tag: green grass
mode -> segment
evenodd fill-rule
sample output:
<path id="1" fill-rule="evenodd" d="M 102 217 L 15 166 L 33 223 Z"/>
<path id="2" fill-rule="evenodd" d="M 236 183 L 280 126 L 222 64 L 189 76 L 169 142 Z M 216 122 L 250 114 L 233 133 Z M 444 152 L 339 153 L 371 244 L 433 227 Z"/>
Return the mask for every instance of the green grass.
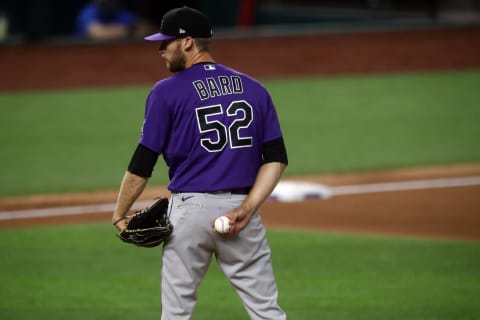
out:
<path id="1" fill-rule="evenodd" d="M 284 129 L 291 162 L 289 174 L 305 174 L 313 172 L 338 172 L 466 162 L 478 162 L 480 158 L 480 149 L 477 144 L 480 139 L 480 92 L 477 88 L 480 83 L 480 72 L 455 72 L 449 73 L 414 74 L 344 78 L 313 79 L 302 81 L 280 81 L 269 83 L 268 86 L 278 106 Z"/>
<path id="2" fill-rule="evenodd" d="M 480 108 L 480 71 L 438 73 L 280 80 L 264 81 L 275 102 L 281 119 L 290 160 L 286 175 L 352 171 L 427 165 L 475 162 L 480 161 L 480 149 L 477 144 L 480 139 Z M 0 160 L 0 196 L 102 189 L 117 189 L 121 178 L 137 142 L 143 118 L 144 103 L 149 87 L 47 92 L 0 93 L 0 143 L 2 150 Z M 167 181 L 164 162 L 159 160 L 152 183 L 164 185 Z"/>
<path id="3" fill-rule="evenodd" d="M 288 312 L 289 319 L 399 319 L 478 319 L 480 315 L 478 300 L 480 293 L 480 244 L 457 241 L 441 241 L 303 232 L 277 231 L 268 232 L 280 295 L 281 306 Z M 3 256 L 1 266 L 0 319 L 72 319 L 158 319 L 160 312 L 159 286 L 161 249 L 143 249 L 125 245 L 116 238 L 110 223 L 90 224 L 5 230 L 0 231 L 0 251 Z M 193 319 L 236 319 L 247 319 L 239 298 L 213 262 L 211 268 L 199 290 L 199 301 Z"/>
<path id="4" fill-rule="evenodd" d="M 0 95 L 0 104 L 2 111 L 0 140 L 2 147 L 1 167 L 2 183 L 0 195 L 31 193 L 63 192 L 81 190 L 111 188 L 118 185 L 138 139 L 143 119 L 143 102 L 149 90 L 145 88 L 130 89 L 108 89 Z"/>

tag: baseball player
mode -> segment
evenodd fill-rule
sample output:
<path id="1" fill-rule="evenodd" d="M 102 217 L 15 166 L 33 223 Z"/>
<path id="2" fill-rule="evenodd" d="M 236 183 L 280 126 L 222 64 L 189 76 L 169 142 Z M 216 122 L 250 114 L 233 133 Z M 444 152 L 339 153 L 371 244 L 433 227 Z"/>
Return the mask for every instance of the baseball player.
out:
<path id="1" fill-rule="evenodd" d="M 260 222 L 259 208 L 275 187 L 288 162 L 278 118 L 270 95 L 260 83 L 248 76 L 215 62 L 210 52 L 212 28 L 207 16 L 193 8 L 183 7 L 171 10 L 164 15 L 160 32 L 144 38 L 150 41 L 158 41 L 160 53 L 168 69 L 174 75 L 155 83 L 146 101 L 144 122 L 139 142 L 122 181 L 112 222 L 123 218 L 147 185 L 159 155 L 162 155 L 167 165 L 170 181 L 167 188 L 171 191 L 169 213 L 174 229 L 170 238 L 163 246 L 161 295 L 162 301 L 162 319 L 190 319 L 197 301 L 196 291 L 207 270 L 213 256 L 241 299 L 251 319 L 286 319 L 286 315 L 277 302 L 278 293 L 264 227 Z M 212 222 L 221 215 L 227 216 L 231 226 L 227 234 L 215 233 Z M 115 225 L 121 232 L 126 226 L 126 220 L 121 220 Z"/>

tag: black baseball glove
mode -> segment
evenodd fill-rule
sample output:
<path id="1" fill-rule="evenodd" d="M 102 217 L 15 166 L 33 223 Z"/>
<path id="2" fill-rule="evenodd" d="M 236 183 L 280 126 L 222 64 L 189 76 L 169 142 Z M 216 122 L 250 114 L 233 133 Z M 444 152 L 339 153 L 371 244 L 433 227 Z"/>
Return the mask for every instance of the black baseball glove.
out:
<path id="1" fill-rule="evenodd" d="M 142 247 L 154 247 L 159 245 L 168 239 L 173 230 L 173 226 L 171 224 L 167 214 L 168 206 L 168 198 L 161 197 L 152 205 L 126 218 L 128 221 L 127 228 L 118 235 L 118 236 L 122 241 Z"/>

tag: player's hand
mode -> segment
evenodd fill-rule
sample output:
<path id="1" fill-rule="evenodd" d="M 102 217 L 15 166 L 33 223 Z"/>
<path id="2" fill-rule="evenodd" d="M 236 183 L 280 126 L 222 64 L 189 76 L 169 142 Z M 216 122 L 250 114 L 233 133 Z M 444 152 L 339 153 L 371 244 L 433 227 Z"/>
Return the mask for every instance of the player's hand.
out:
<path id="1" fill-rule="evenodd" d="M 230 220 L 230 227 L 229 234 L 238 234 L 248 223 L 253 213 L 252 211 L 247 208 L 243 207 L 239 207 L 230 211 L 225 214 Z"/>
<path id="2" fill-rule="evenodd" d="M 127 228 L 128 220 L 127 218 L 126 218 L 119 221 L 117 220 L 119 219 L 115 219 L 115 221 L 112 221 L 112 222 L 119 232 L 121 232 Z M 117 221 L 119 222 L 114 222 Z"/>

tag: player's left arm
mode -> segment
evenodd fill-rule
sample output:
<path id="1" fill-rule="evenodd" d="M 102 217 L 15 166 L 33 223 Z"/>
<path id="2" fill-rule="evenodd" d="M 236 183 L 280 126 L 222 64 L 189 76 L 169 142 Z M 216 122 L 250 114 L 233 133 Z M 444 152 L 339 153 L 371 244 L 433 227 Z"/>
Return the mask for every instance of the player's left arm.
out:
<path id="1" fill-rule="evenodd" d="M 251 217 L 255 212 L 269 196 L 274 189 L 288 164 L 288 160 L 283 138 L 280 138 L 264 143 L 262 149 L 263 163 L 258 172 L 253 186 L 250 192 L 241 205 L 241 206 L 224 214 L 230 219 L 231 225 L 229 233 L 231 234 L 235 234 L 241 231 L 248 223 Z"/>

